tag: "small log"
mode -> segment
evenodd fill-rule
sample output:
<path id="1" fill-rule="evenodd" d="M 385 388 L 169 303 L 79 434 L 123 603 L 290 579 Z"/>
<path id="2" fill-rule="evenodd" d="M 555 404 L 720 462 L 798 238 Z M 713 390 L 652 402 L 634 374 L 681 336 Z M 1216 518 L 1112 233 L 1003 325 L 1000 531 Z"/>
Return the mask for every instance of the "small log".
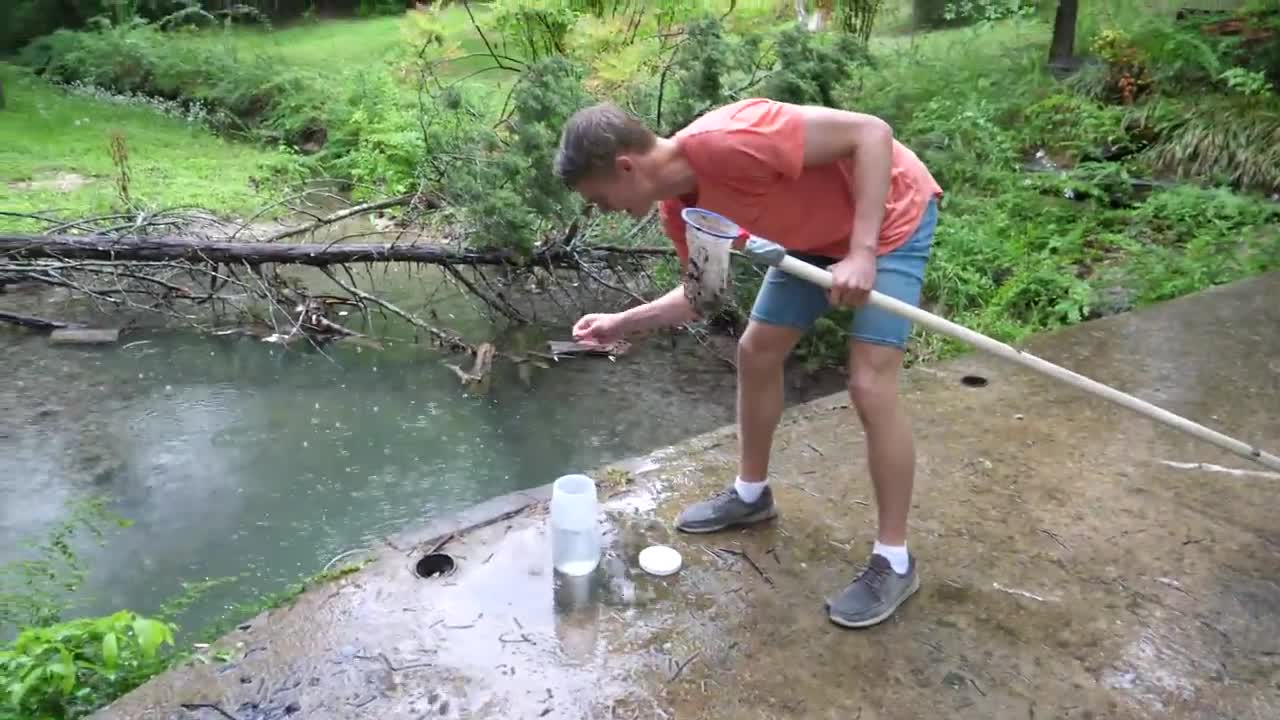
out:
<path id="1" fill-rule="evenodd" d="M 54 344 L 67 345 L 80 345 L 111 344 L 117 342 L 119 338 L 119 329 L 76 328 L 64 327 L 52 331 L 50 335 L 50 342 Z"/>
<path id="2" fill-rule="evenodd" d="M 610 344 L 602 345 L 569 341 L 549 341 L 546 346 L 554 358 L 581 356 L 604 356 L 615 357 L 626 353 L 630 348 L 630 343 L 624 340 L 620 340 Z"/>

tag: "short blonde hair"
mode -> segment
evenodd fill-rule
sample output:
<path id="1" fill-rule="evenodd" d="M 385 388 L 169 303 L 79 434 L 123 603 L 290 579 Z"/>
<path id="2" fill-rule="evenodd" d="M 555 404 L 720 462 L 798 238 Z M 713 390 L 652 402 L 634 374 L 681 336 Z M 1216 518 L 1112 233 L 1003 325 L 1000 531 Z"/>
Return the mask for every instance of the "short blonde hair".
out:
<path id="1" fill-rule="evenodd" d="M 572 115 L 564 126 L 554 161 L 554 174 L 572 188 L 586 179 L 611 173 L 618 155 L 630 152 L 647 152 L 656 144 L 656 135 L 640 120 L 611 103 L 601 103 L 579 110 Z"/>

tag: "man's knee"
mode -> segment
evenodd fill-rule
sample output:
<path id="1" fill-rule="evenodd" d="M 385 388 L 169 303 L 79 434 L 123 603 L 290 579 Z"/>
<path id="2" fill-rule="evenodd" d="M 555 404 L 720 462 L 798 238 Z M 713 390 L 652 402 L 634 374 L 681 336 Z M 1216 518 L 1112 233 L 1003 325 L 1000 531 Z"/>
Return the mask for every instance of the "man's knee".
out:
<path id="1" fill-rule="evenodd" d="M 848 388 L 851 400 L 863 421 L 873 420 L 881 409 L 892 406 L 897 400 L 902 353 L 894 347 L 856 344 L 850 354 L 850 369 L 848 379 Z"/>
<path id="2" fill-rule="evenodd" d="M 751 322 L 739 341 L 737 351 L 739 371 L 747 373 L 762 372 L 773 372 L 779 370 L 784 366 L 786 359 L 801 335 L 801 331 L 788 327 Z"/>

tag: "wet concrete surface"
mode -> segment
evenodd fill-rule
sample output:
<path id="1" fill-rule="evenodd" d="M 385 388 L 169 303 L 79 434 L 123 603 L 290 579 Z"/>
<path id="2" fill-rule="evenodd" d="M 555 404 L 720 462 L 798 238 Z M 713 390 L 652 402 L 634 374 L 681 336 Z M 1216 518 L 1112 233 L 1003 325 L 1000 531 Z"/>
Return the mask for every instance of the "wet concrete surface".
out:
<path id="1" fill-rule="evenodd" d="M 262 615 L 217 644 L 231 651 L 230 662 L 192 663 L 155 680 L 98 714 L 99 718 L 651 718 L 1276 718 L 1280 704 L 1280 478 L 1241 459 L 1078 391 L 997 360 L 976 354 L 907 373 L 903 390 L 917 431 L 918 471 L 910 541 L 922 574 L 922 588 L 890 621 L 869 630 L 843 630 L 827 622 L 821 603 L 858 572 L 873 539 L 874 517 L 859 425 L 845 397 L 829 397 L 789 411 L 777 436 L 773 481 L 782 516 L 767 526 L 709 536 L 680 536 L 669 528 L 682 505 L 727 483 L 734 469 L 735 437 L 730 428 L 652 454 L 629 465 L 631 482 L 614 489 L 602 515 L 609 548 L 601 568 L 585 583 L 571 583 L 552 572 L 544 490 L 498 500 L 464 518 L 405 535 L 362 572 L 309 591 L 291 606 Z M 1145 310 L 1076 327 L 1029 343 L 1029 351 L 1275 452 L 1280 430 L 1280 274 L 1275 273 Z M 415 578 L 413 561 L 443 536 L 480 520 L 489 524 L 453 535 L 443 549 L 459 562 L 452 575 Z M 683 553 L 684 568 L 668 579 L 643 576 L 635 557 L 649 543 L 669 543 Z M 984 388 L 961 384 L 966 374 L 988 378 Z"/>

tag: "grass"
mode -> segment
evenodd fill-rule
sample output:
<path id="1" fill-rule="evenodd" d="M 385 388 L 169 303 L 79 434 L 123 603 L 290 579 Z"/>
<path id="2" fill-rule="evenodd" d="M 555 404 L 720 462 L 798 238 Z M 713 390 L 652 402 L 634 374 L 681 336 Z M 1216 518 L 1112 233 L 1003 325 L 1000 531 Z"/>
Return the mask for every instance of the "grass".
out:
<path id="1" fill-rule="evenodd" d="M 225 34 L 220 31 L 206 35 L 204 39 L 219 42 L 229 40 L 237 50 L 249 53 L 269 53 L 289 63 L 305 66 L 321 71 L 339 73 L 355 69 L 365 70 L 394 56 L 400 46 L 403 17 L 386 16 L 366 19 L 339 19 L 320 21 L 304 21 L 272 30 L 240 26 Z"/>
<path id="2" fill-rule="evenodd" d="M 271 170 L 289 162 L 289 155 L 269 149 L 225 140 L 186 120 L 165 115 L 151 107 L 113 103 L 75 95 L 41 81 L 16 66 L 0 65 L 6 79 L 7 106 L 0 114 L 0 210 L 19 212 L 55 211 L 61 214 L 82 215 L 107 212 L 120 206 L 110 144 L 111 133 L 120 132 L 127 146 L 131 198 L 146 205 L 158 207 L 196 206 L 224 215 L 244 214 L 268 203 L 265 192 L 254 188 L 255 178 L 266 183 Z M 88 178 L 88 183 L 71 191 L 20 188 L 18 182 L 47 179 L 60 173 L 74 173 Z"/>
<path id="3" fill-rule="evenodd" d="M 387 65 L 396 65 L 417 49 L 418 30 L 429 17 L 431 26 L 439 31 L 463 54 L 482 53 L 486 51 L 483 41 L 473 27 L 465 9 L 458 5 L 452 5 L 427 13 L 409 12 L 402 15 L 367 18 L 301 21 L 270 30 L 252 26 L 239 26 L 227 31 L 215 31 L 197 35 L 192 41 L 228 45 L 232 51 L 248 56 L 266 56 L 292 66 L 305 68 L 336 79 L 364 74 Z M 485 60 L 478 64 L 459 65 L 462 70 L 470 70 L 492 64 Z M 487 10 L 473 9 L 478 20 L 486 16 Z"/>

